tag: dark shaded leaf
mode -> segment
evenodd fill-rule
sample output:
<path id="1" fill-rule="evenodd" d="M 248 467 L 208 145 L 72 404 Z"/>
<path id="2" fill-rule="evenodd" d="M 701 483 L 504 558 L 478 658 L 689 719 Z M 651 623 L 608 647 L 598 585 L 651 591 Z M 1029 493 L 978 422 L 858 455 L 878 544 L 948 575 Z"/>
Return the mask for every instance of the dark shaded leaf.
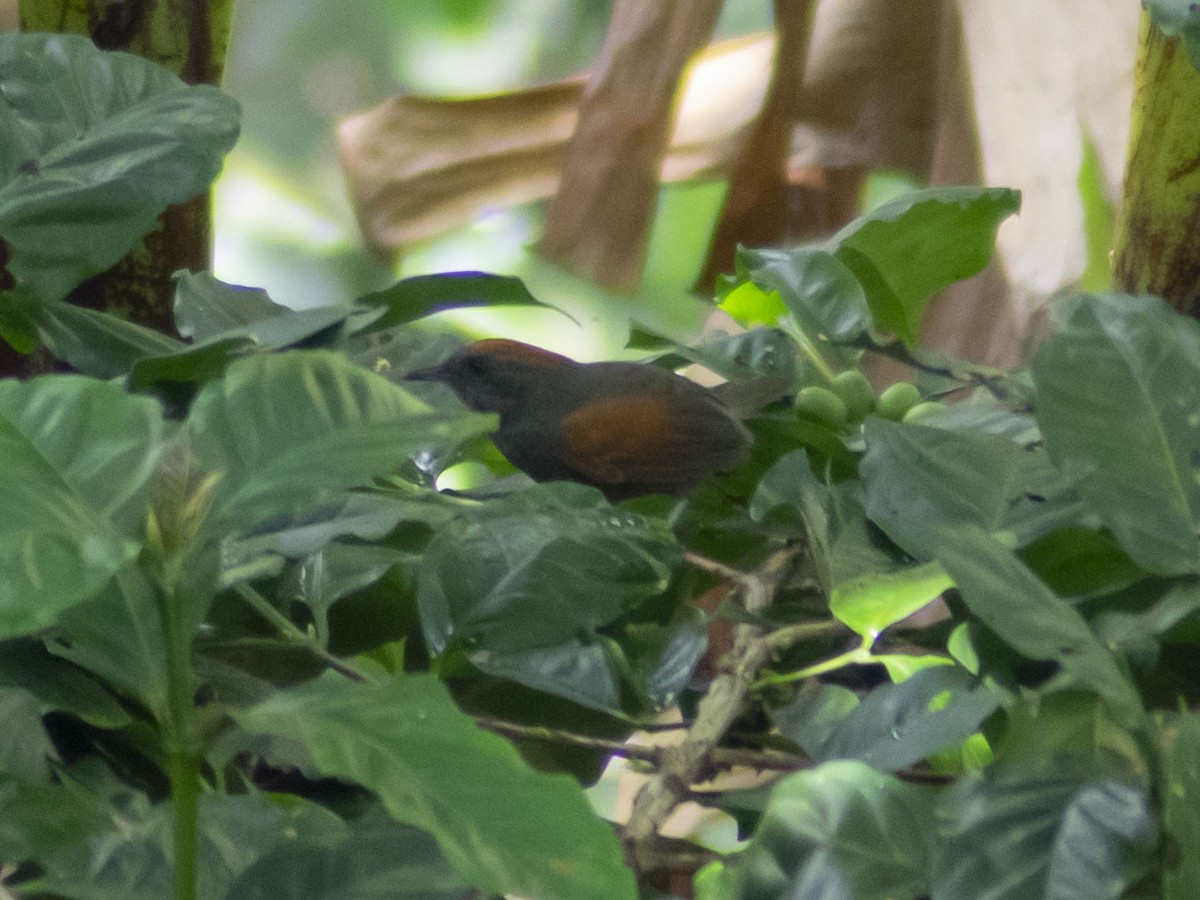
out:
<path id="1" fill-rule="evenodd" d="M 1117 295 L 1087 295 L 1067 304 L 1062 330 L 1043 342 L 1034 362 L 1038 420 L 1048 449 L 1057 467 L 1077 484 L 1079 492 L 1100 515 L 1135 562 L 1152 573 L 1171 574 L 1200 571 L 1200 542 L 1195 529 L 1200 517 L 1200 351 L 1200 324 L 1175 313 L 1165 302 L 1154 298 Z"/>
<path id="2" fill-rule="evenodd" d="M 324 678 L 278 694 L 258 706 L 235 715 L 248 731 L 288 734 L 303 743 L 323 773 L 353 780 L 376 792 L 392 817 L 430 832 L 457 870 L 472 884 L 490 892 L 519 894 L 533 897 L 622 898 L 635 896 L 633 875 L 623 865 L 615 833 L 595 816 L 577 785 L 569 777 L 538 774 L 527 767 L 507 741 L 483 731 L 459 711 L 440 682 L 431 676 L 412 675 L 356 685 L 334 678 Z"/>

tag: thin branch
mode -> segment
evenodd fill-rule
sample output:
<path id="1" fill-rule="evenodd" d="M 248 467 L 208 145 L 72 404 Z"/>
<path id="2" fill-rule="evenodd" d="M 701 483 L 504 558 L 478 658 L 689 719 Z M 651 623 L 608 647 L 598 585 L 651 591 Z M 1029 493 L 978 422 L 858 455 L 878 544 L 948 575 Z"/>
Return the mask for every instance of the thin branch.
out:
<path id="1" fill-rule="evenodd" d="M 699 704 L 696 718 L 681 744 L 660 749 L 660 770 L 646 782 L 635 798 L 623 841 L 630 862 L 637 871 L 651 871 L 655 862 L 650 851 L 662 824 L 678 804 L 689 795 L 691 786 L 707 778 L 714 766 L 713 751 L 743 710 L 749 689 L 758 670 L 772 658 L 777 649 L 763 639 L 762 627 L 741 624 L 734 627 L 734 647 L 720 662 L 720 672 Z M 733 581 L 745 611 L 753 615 L 765 610 L 791 572 L 800 547 L 791 547 L 773 555 L 754 573 L 741 573 L 715 561 L 693 554 L 687 555 L 688 563 Z"/>

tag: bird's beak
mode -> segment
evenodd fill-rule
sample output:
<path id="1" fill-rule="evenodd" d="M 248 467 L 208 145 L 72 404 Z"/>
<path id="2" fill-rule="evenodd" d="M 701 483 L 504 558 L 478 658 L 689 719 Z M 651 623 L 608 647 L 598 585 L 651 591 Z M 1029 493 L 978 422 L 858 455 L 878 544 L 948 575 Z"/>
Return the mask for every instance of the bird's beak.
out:
<path id="1" fill-rule="evenodd" d="M 404 380 L 422 381 L 430 381 L 437 382 L 444 381 L 445 375 L 444 364 L 436 366 L 419 369 L 406 373 L 403 377 Z"/>

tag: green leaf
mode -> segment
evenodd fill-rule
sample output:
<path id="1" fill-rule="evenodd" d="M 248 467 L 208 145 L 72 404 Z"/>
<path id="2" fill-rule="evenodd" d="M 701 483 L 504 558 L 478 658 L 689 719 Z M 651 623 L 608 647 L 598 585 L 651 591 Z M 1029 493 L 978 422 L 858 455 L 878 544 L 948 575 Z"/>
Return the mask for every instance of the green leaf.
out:
<path id="1" fill-rule="evenodd" d="M 47 301 L 38 305 L 34 313 L 38 337 L 55 357 L 68 363 L 82 373 L 105 379 L 115 378 L 127 374 L 137 361 L 144 358 L 174 353 L 184 348 L 183 343 L 166 335 L 106 313 L 59 301 Z"/>
<path id="2" fill-rule="evenodd" d="M 220 281 L 207 272 L 194 273 L 185 271 L 177 274 L 174 304 L 176 327 L 180 335 L 195 342 L 200 342 L 289 312 L 288 308 L 273 301 L 264 289 L 230 284 Z"/>
<path id="3" fill-rule="evenodd" d="M 96 675 L 116 692 L 134 699 L 162 720 L 166 713 L 167 680 L 163 629 L 154 588 L 140 570 L 130 567 L 108 582 L 98 596 L 67 611 L 46 637 L 46 647 L 52 653 Z"/>
<path id="4" fill-rule="evenodd" d="M 356 302 L 369 307 L 379 307 L 386 310 L 380 318 L 374 320 L 366 330 L 375 331 L 410 322 L 438 312 L 453 309 L 502 306 L 539 306 L 544 305 L 531 295 L 522 281 L 515 277 L 465 271 L 416 276 L 400 280 L 387 289 L 363 296 Z"/>
<path id="5" fill-rule="evenodd" d="M 892 572 L 865 575 L 840 583 L 833 591 L 830 598 L 830 611 L 847 626 L 865 638 L 872 640 L 885 628 L 913 614 L 939 597 L 944 591 L 953 586 L 953 582 L 938 563 L 929 563 Z"/>
<path id="6" fill-rule="evenodd" d="M 1195 534 L 1200 508 L 1200 323 L 1180 315 L 1159 299 L 1118 295 L 1087 295 L 1068 304 L 1062 330 L 1044 341 L 1034 361 L 1038 420 L 1051 456 L 1062 473 L 1075 480 L 1080 494 L 1099 514 L 1134 561 L 1149 571 L 1163 575 L 1200 571 L 1200 541 Z"/>
<path id="7" fill-rule="evenodd" d="M 504 654 L 551 647 L 610 622 L 666 588 L 679 550 L 666 526 L 608 504 L 597 490 L 567 482 L 536 486 L 484 507 L 439 530 L 425 551 L 419 575 L 417 598 L 426 640 L 433 653 L 440 653 L 454 637 L 491 652 Z"/>
<path id="8" fill-rule="evenodd" d="M 826 592 L 861 576 L 876 577 L 901 565 L 895 552 L 867 519 L 864 508 L 861 483 L 853 479 L 836 484 L 823 484 L 813 473 L 808 454 L 801 449 L 780 455 L 759 482 L 750 504 L 750 516 L 757 521 L 790 526 L 804 536 L 814 560 L 819 581 Z"/>
<path id="9" fill-rule="evenodd" d="M 606 712 L 621 711 L 621 683 L 604 646 L 598 642 L 585 643 L 580 640 L 573 640 L 555 646 L 508 653 L 498 653 L 482 650 L 470 653 L 470 662 L 484 673 L 567 699 L 582 706 Z"/>
<path id="10" fill-rule="evenodd" d="M 130 715 L 119 703 L 108 688 L 79 668 L 49 654 L 38 638 L 7 641 L 0 645 L 0 685 L 20 688 L 36 699 L 39 713 L 44 714 L 51 711 L 66 711 L 97 727 L 115 730 L 131 723 Z"/>
<path id="11" fill-rule="evenodd" d="M 1146 575 L 1112 539 L 1109 535 L 1078 525 L 1067 525 L 1041 537 L 1020 551 L 1021 560 L 1058 594 L 1065 596 L 1081 596 L 1130 584 L 1142 578 Z"/>
<path id="12" fill-rule="evenodd" d="M 262 354 L 233 362 L 222 379 L 205 385 L 194 402 L 186 426 L 186 435 L 204 468 L 221 476 L 212 506 L 217 517 L 210 527 L 244 535 L 273 517 L 295 520 L 343 496 L 346 490 L 399 467 L 408 455 L 430 448 L 449 447 L 491 428 L 492 417 L 436 413 L 387 380 L 358 368 L 333 353 L 321 351 L 292 351 L 278 354 Z"/>
<path id="13" fill-rule="evenodd" d="M 0 456 L 4 461 L 4 477 L 0 483 L 0 632 L 0 638 L 29 633 L 51 624 L 62 612 L 96 594 L 123 565 L 137 554 L 141 541 L 149 480 L 161 450 L 162 417 L 154 400 L 127 396 L 118 387 L 81 376 L 45 376 L 29 382 L 0 381 Z"/>
<path id="14" fill-rule="evenodd" d="M 750 280 L 764 291 L 776 292 L 803 332 L 812 340 L 831 341 L 845 341 L 860 335 L 871 326 L 871 318 L 863 288 L 853 273 L 831 253 L 818 249 L 802 247 L 794 250 L 763 249 L 759 250 L 738 249 L 738 269 L 744 268 Z"/>
<path id="15" fill-rule="evenodd" d="M 1148 10 L 1155 25 L 1167 36 L 1181 38 L 1193 67 L 1200 70 L 1200 12 L 1195 3 L 1188 0 L 1143 0 L 1142 6 Z"/>
<path id="16" fill-rule="evenodd" d="M 1140 697 L 1117 664 L 1115 657 L 1097 640 L 1079 612 L 1057 596 L 1010 552 L 976 526 L 962 526 L 944 530 L 938 549 L 938 559 L 955 582 L 964 601 L 974 615 L 1013 649 L 1030 659 L 1057 662 L 1070 684 L 1086 690 L 1093 690 L 1105 699 L 1118 722 L 1127 725 L 1140 721 L 1142 714 Z"/>
<path id="17" fill-rule="evenodd" d="M 787 777 L 773 790 L 760 825 L 746 850 L 737 859 L 734 871 L 738 897 L 813 897 L 870 900 L 889 898 L 917 898 L 928 894 L 927 870 L 933 849 L 933 794 L 883 774 L 859 762 L 837 760 Z"/>
<path id="18" fill-rule="evenodd" d="M 1019 770 L 966 775 L 945 793 L 938 804 L 938 840 L 932 895 L 942 897 L 985 897 L 1000 900 L 1024 900 L 1031 897 L 1078 898 L 1117 898 L 1146 872 L 1156 840 L 1147 797 L 1139 789 L 1107 779 L 1083 784 L 1073 772 L 1056 770 L 1042 773 Z"/>
<path id="19" fill-rule="evenodd" d="M 857 759 L 881 771 L 895 771 L 909 767 L 967 739 L 999 705 L 1000 697 L 963 669 L 953 666 L 939 665 L 921 670 L 900 684 L 885 685 L 869 693 L 839 725 L 821 749 L 820 759 Z"/>
<path id="20" fill-rule="evenodd" d="M 944 528 L 972 525 L 993 531 L 1001 526 L 1011 498 L 1019 492 L 1024 471 L 1024 451 L 1007 439 L 985 435 L 963 434 L 915 424 L 896 423 L 873 417 L 865 425 L 867 450 L 860 467 L 866 491 L 866 512 L 907 553 L 922 560 L 935 556 L 939 532 Z"/>
<path id="21" fill-rule="evenodd" d="M 470 894 L 470 886 L 461 879 L 446 860 L 430 835 L 373 813 L 349 823 L 348 836 L 338 843 L 318 843 L 312 840 L 294 839 L 277 843 L 243 870 L 224 896 L 224 900 L 263 900 L 280 897 L 289 900 L 338 900 L 349 897 L 414 898 L 421 900 L 458 900 Z"/>
<path id="22" fill-rule="evenodd" d="M 851 223 L 827 242 L 826 247 L 857 279 L 865 291 L 876 328 L 897 334 L 908 346 L 918 342 L 924 306 L 929 299 L 950 284 L 978 273 L 992 256 L 996 229 L 1001 221 L 1019 210 L 1020 194 L 1014 190 L 971 187 L 939 187 L 915 192 L 886 203 Z"/>
<path id="23" fill-rule="evenodd" d="M 87 37 L 62 34 L 13 34 L 0 35 L 0 90 L 6 101 L 0 108 L 0 132 L 8 136 L 0 148 L 0 232 L 14 248 L 9 268 L 27 293 L 39 300 L 58 300 L 85 279 L 110 267 L 152 226 L 162 209 L 202 193 L 215 177 L 238 132 L 240 113 L 237 103 L 209 85 L 189 86 L 162 67 L 127 53 L 100 53 Z"/>
<path id="24" fill-rule="evenodd" d="M 61 785 L 27 780 L 6 771 L 0 771 L 0 807 L 5 813 L 0 819 L 0 857 L 10 864 L 31 860 L 44 860 L 64 848 L 102 829 L 108 818 L 104 803 L 69 781 Z"/>
<path id="25" fill-rule="evenodd" d="M 530 897 L 619 898 L 635 896 L 634 877 L 623 865 L 615 833 L 593 813 L 577 784 L 567 776 L 539 774 L 526 767 L 511 744 L 482 730 L 458 710 L 441 683 L 431 676 L 411 675 L 355 685 L 335 678 L 325 678 L 282 692 L 253 708 L 234 715 L 249 731 L 286 734 L 302 742 L 321 771 L 330 776 L 351 779 L 376 792 L 392 817 L 430 832 L 456 869 L 472 884 L 487 892 L 517 894 Z"/>
<path id="26" fill-rule="evenodd" d="M 1163 823 L 1177 854 L 1164 873 L 1164 897 L 1168 900 L 1182 900 L 1200 895 L 1200 815 L 1200 716 L 1193 713 L 1159 713 L 1154 716 L 1155 736 L 1160 751 L 1159 792 L 1164 809 Z"/>
<path id="27" fill-rule="evenodd" d="M 784 737 L 798 745 L 806 754 L 814 759 L 825 759 L 824 748 L 836 733 L 840 724 L 859 704 L 859 698 L 853 691 L 835 684 L 826 684 L 814 679 L 804 681 L 788 705 L 769 710 L 771 721 Z"/>

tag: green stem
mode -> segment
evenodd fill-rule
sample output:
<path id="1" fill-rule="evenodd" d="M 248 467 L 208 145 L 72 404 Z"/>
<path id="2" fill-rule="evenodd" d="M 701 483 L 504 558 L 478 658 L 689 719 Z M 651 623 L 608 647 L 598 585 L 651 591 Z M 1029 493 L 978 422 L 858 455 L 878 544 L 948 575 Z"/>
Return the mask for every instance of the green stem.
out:
<path id="1" fill-rule="evenodd" d="M 809 337 L 799 328 L 785 319 L 780 325 L 799 346 L 803 352 L 827 383 L 832 383 L 836 374 Z"/>
<path id="2" fill-rule="evenodd" d="M 367 681 L 366 676 L 359 670 L 332 654 L 311 635 L 298 627 L 249 585 L 239 584 L 235 589 L 238 594 L 250 607 L 275 628 L 279 635 L 290 642 L 301 645 L 323 661 L 329 668 L 354 681 Z"/>
<path id="3" fill-rule="evenodd" d="M 191 635 L 185 631 L 180 612 L 181 599 L 173 588 L 162 584 L 157 593 L 165 646 L 168 708 L 165 725 L 168 774 L 171 784 L 174 856 L 174 900 L 195 900 L 197 893 L 198 855 L 198 828 L 200 781 L 198 725 L 193 702 L 191 652 Z"/>
<path id="4" fill-rule="evenodd" d="M 755 682 L 751 687 L 751 691 L 758 691 L 771 686 L 791 683 L 828 672 L 851 664 L 871 662 L 872 658 L 868 648 L 863 645 L 831 658 L 796 671 L 780 674 L 769 675 Z"/>

